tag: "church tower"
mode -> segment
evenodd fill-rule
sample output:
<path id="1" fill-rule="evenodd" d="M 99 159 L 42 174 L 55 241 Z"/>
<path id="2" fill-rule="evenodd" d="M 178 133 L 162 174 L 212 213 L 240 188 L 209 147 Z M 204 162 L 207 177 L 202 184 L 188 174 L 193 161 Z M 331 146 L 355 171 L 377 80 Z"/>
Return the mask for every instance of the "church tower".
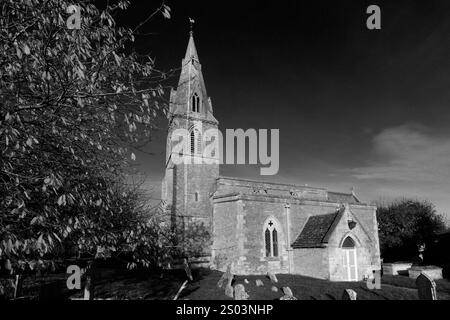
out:
<path id="1" fill-rule="evenodd" d="M 211 235 L 212 217 L 212 195 L 215 191 L 217 179 L 219 175 L 218 150 L 207 155 L 205 151 L 210 143 L 218 142 L 218 137 L 206 138 L 207 134 L 218 130 L 218 121 L 214 118 L 211 100 L 207 94 L 200 63 L 194 41 L 193 32 L 191 31 L 185 56 L 182 61 L 181 72 L 177 88 L 170 91 L 169 124 L 166 148 L 166 161 L 165 176 L 162 183 L 162 199 L 171 210 L 172 223 L 182 224 L 185 228 L 191 222 L 203 224 Z M 185 148 L 179 149 L 182 142 Z M 179 159 L 184 159 L 181 164 Z"/>

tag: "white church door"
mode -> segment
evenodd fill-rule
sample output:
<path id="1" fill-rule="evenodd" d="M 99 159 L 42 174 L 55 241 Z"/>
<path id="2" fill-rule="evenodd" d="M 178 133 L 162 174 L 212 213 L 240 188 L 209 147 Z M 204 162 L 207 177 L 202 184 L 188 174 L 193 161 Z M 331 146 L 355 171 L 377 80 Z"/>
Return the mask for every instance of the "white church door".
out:
<path id="1" fill-rule="evenodd" d="M 344 273 L 346 276 L 346 280 L 349 281 L 358 281 L 357 260 L 357 251 L 353 240 L 349 237 L 347 237 L 344 241 L 342 247 L 344 254 Z"/>

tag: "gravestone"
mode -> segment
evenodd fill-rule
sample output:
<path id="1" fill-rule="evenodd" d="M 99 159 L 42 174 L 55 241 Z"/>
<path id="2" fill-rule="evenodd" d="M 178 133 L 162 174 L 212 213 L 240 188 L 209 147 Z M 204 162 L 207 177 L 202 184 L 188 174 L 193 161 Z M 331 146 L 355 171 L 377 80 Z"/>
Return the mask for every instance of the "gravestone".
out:
<path id="1" fill-rule="evenodd" d="M 222 288 L 224 281 L 225 283 L 226 277 L 226 273 L 223 273 L 218 282 L 217 281 L 217 286 L 218 288 Z"/>
<path id="2" fill-rule="evenodd" d="M 436 291 L 436 285 L 433 279 L 426 274 L 422 273 L 417 277 L 416 281 L 416 285 L 418 290 L 418 295 L 420 300 L 437 300 Z"/>
<path id="3" fill-rule="evenodd" d="M 234 288 L 229 284 L 228 283 L 225 289 L 225 295 L 231 298 L 233 298 L 234 294 Z"/>
<path id="4" fill-rule="evenodd" d="M 357 300 L 357 294 L 354 290 L 350 289 L 345 289 L 342 296 L 342 300 Z"/>
<path id="5" fill-rule="evenodd" d="M 293 296 L 292 290 L 288 287 L 283 287 L 282 290 L 285 295 L 289 296 Z"/>
<path id="6" fill-rule="evenodd" d="M 276 286 L 272 286 L 271 290 L 274 292 L 278 292 L 278 288 Z"/>
<path id="7" fill-rule="evenodd" d="M 263 282 L 259 279 L 258 278 L 255 282 L 257 287 L 264 286 Z"/>
<path id="8" fill-rule="evenodd" d="M 280 300 L 297 300 L 297 298 L 293 296 L 292 290 L 288 287 L 282 287 L 282 291 L 284 294 L 285 295 L 281 297 Z"/>
<path id="9" fill-rule="evenodd" d="M 222 287 L 223 283 L 226 281 L 225 291 L 225 295 L 231 298 L 233 298 L 234 294 L 234 289 L 232 285 L 233 279 L 234 279 L 234 275 L 231 272 L 231 263 L 230 263 L 227 268 L 227 270 L 225 274 L 224 272 L 223 279 L 221 277 L 222 282 L 220 287 Z"/>
<path id="10" fill-rule="evenodd" d="M 244 279 L 244 283 L 247 284 L 249 284 L 249 281 L 246 279 Z"/>
<path id="11" fill-rule="evenodd" d="M 296 297 L 292 296 L 285 295 L 281 297 L 280 296 L 280 300 L 298 300 Z"/>
<path id="12" fill-rule="evenodd" d="M 234 299 L 237 300 L 248 300 L 249 296 L 245 290 L 245 288 L 243 284 L 237 284 L 234 288 Z"/>
<path id="13" fill-rule="evenodd" d="M 271 281 L 273 283 L 277 283 L 278 281 L 276 275 L 271 272 L 269 272 L 268 271 L 267 276 Z"/>
<path id="14" fill-rule="evenodd" d="M 92 300 L 94 299 L 95 289 L 95 281 L 97 278 L 97 270 L 96 268 L 95 261 L 89 261 L 84 272 L 84 300 Z"/>
<path id="15" fill-rule="evenodd" d="M 223 287 L 224 282 L 231 284 L 231 282 L 234 276 L 233 275 L 231 272 L 231 263 L 229 263 L 227 269 L 225 273 L 223 273 L 217 284 L 218 287 L 221 288 Z"/>

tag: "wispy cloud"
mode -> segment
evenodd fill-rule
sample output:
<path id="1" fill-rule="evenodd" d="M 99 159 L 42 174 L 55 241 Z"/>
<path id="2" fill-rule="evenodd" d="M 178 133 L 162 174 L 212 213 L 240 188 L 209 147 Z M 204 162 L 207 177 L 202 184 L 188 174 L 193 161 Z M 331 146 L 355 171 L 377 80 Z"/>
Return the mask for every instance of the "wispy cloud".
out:
<path id="1" fill-rule="evenodd" d="M 357 179 L 369 179 L 410 182 L 442 183 L 446 183 L 450 185 L 450 141 L 449 137 L 445 137 L 433 135 L 430 129 L 420 125 L 412 124 L 407 124 L 400 126 L 387 128 L 378 134 L 373 138 L 373 160 L 369 162 L 366 166 L 349 169 L 350 173 Z"/>

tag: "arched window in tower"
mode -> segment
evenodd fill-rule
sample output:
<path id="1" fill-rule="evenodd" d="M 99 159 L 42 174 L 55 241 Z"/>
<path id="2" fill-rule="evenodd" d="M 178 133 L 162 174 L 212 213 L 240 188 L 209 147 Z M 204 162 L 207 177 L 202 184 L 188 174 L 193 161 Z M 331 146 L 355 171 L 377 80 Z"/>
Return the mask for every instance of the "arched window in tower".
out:
<path id="1" fill-rule="evenodd" d="M 200 99 L 199 95 L 196 92 L 192 95 L 191 100 L 191 108 L 193 112 L 200 112 Z"/>
<path id="2" fill-rule="evenodd" d="M 190 133 L 190 148 L 191 154 L 194 154 L 195 152 L 195 133 L 193 129 Z"/>
<path id="3" fill-rule="evenodd" d="M 278 257 L 279 253 L 278 242 L 278 232 L 275 226 L 275 225 L 274 221 L 270 220 L 266 223 L 265 228 L 264 234 L 265 244 L 265 252 L 266 257 Z"/>
<path id="4" fill-rule="evenodd" d="M 202 150 L 202 137 L 200 132 L 197 128 L 193 128 L 190 132 L 190 151 L 192 155 L 197 154 L 201 154 Z"/>

